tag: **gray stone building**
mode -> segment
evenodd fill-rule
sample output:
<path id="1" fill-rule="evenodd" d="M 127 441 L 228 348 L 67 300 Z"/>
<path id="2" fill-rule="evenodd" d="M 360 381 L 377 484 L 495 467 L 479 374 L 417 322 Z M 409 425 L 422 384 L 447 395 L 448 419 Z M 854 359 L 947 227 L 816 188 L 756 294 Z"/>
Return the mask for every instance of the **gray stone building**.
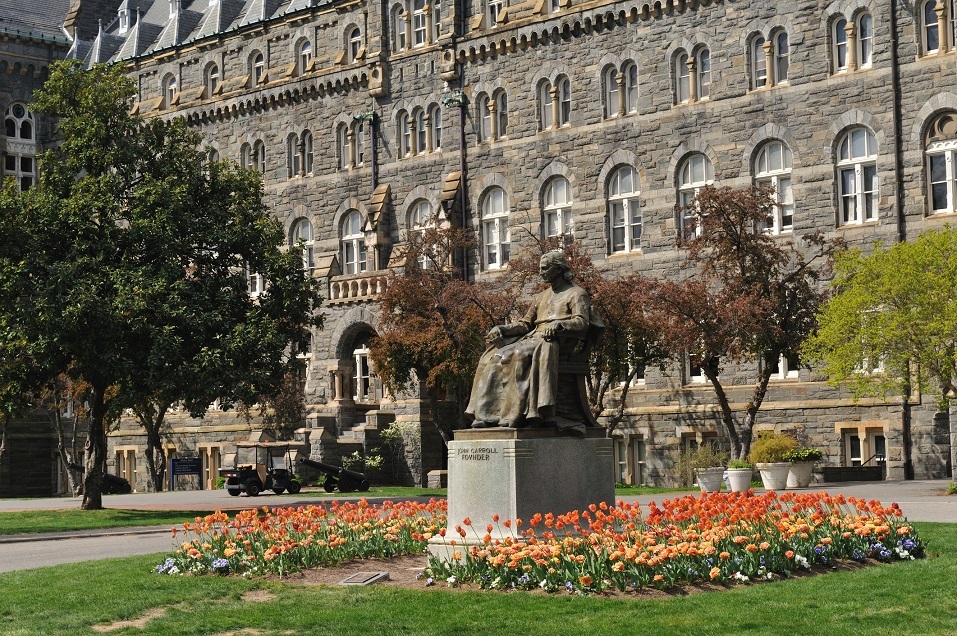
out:
<path id="1" fill-rule="evenodd" d="M 401 479 L 421 484 L 428 469 L 441 467 L 443 452 L 419 400 L 384 397 L 367 358 L 369 338 L 377 331 L 376 300 L 389 274 L 390 258 L 415 228 L 436 213 L 475 229 L 482 243 L 470 262 L 470 277 L 497 277 L 526 237 L 571 233 L 603 267 L 664 277 L 674 270 L 679 256 L 675 239 L 689 222 L 674 210 L 705 184 L 773 183 L 783 204 L 767 230 L 785 238 L 818 229 L 860 247 L 903 240 L 956 219 L 957 73 L 952 2 L 899 0 L 878 5 L 862 0 L 771 2 L 764 1 L 488 0 L 130 0 L 90 3 L 74 0 L 73 22 L 97 27 L 73 29 L 70 54 L 90 62 L 123 62 L 140 89 L 136 109 L 147 117 L 183 117 L 206 138 L 211 156 L 230 157 L 262 172 L 269 204 L 288 231 L 290 246 L 304 240 L 304 267 L 327 284 L 326 325 L 303 355 L 309 416 L 299 436 L 312 455 L 334 459 L 360 444 L 375 445 L 380 430 L 397 421 L 409 442 Z M 794 430 L 825 451 L 826 466 L 880 465 L 888 479 L 949 476 L 949 422 L 927 395 L 853 401 L 848 391 L 829 386 L 821 375 L 792 358 L 781 360 L 756 428 Z M 688 360 L 648 372 L 628 394 L 627 422 L 616 431 L 617 480 L 634 483 L 669 483 L 679 451 L 718 436 L 713 394 Z M 173 416 L 170 446 L 178 453 L 202 453 L 209 477 L 250 428 L 233 414 L 214 412 L 203 423 Z M 145 443 L 130 424 L 112 435 L 118 471 L 136 480 L 134 459 Z M 743 377 L 730 393 L 743 404 L 748 390 Z M 0 110 L 12 99 L 0 90 Z"/>

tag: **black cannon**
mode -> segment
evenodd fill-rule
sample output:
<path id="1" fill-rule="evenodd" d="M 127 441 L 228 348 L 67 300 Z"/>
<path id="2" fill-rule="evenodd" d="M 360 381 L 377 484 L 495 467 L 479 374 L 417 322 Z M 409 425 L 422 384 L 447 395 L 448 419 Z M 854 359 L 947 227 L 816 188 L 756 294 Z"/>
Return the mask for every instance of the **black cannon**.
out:
<path id="1" fill-rule="evenodd" d="M 368 491 L 370 486 L 368 481 L 364 474 L 306 458 L 299 458 L 300 464 L 314 468 L 326 475 L 323 485 L 325 491 L 331 493 L 338 487 L 339 491 L 343 493 L 359 491 L 364 492 Z"/>

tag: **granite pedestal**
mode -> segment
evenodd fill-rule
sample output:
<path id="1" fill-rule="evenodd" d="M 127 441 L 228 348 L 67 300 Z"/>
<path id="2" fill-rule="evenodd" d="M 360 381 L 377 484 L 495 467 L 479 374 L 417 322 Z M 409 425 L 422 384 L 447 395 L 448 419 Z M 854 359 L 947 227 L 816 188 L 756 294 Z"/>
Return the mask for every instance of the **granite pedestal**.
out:
<path id="1" fill-rule="evenodd" d="M 500 524 L 506 520 L 522 519 L 524 529 L 534 514 L 551 512 L 557 515 L 603 502 L 614 503 L 614 461 L 612 440 L 604 438 L 604 429 L 589 429 L 586 438 L 562 437 L 547 429 L 516 429 L 495 428 L 456 431 L 454 441 L 449 443 L 448 480 L 448 526 L 445 539 L 434 537 L 429 543 L 429 552 L 440 558 L 448 558 L 452 550 L 449 542 L 455 539 L 457 549 L 480 543 L 495 514 L 501 520 L 493 537 L 517 536 L 515 524 L 509 530 Z M 469 535 L 463 538 L 453 530 L 468 516 L 475 530 L 466 529 Z"/>

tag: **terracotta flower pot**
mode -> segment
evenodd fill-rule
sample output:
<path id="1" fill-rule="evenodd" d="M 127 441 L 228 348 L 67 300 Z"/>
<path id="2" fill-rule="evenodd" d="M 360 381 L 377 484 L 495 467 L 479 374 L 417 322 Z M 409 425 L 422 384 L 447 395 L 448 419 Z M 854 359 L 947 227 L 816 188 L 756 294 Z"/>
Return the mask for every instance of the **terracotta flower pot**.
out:
<path id="1" fill-rule="evenodd" d="M 788 475 L 791 464 L 790 462 L 776 462 L 774 463 L 757 463 L 756 468 L 760 471 L 765 490 L 783 490 L 786 488 Z"/>

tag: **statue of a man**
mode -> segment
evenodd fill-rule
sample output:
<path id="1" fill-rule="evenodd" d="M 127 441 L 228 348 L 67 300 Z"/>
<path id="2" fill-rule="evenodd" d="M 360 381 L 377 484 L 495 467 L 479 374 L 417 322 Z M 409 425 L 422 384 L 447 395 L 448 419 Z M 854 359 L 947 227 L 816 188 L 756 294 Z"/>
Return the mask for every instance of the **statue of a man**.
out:
<path id="1" fill-rule="evenodd" d="M 593 319 L 588 295 L 583 289 L 571 282 L 573 275 L 561 251 L 551 251 L 542 256 L 540 263 L 541 276 L 550 286 L 535 297 L 527 313 L 519 322 L 492 327 L 486 338 L 490 345 L 479 361 L 466 413 L 474 418 L 473 428 L 508 427 L 513 428 L 554 425 L 564 434 L 584 435 L 585 422 L 556 417 L 560 341 L 580 342 L 586 339 Z M 595 317 L 598 327 L 601 321 Z"/>

